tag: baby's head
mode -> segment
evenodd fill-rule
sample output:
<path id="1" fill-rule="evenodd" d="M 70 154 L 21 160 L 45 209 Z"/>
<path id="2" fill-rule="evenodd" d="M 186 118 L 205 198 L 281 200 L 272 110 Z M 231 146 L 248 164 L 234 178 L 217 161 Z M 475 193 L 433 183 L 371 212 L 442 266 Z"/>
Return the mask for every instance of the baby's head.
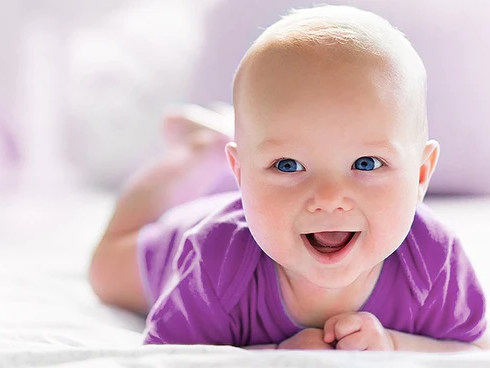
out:
<path id="1" fill-rule="evenodd" d="M 374 268 L 399 246 L 409 231 L 417 204 L 422 200 L 438 157 L 438 142 L 427 140 L 426 95 L 426 73 L 422 62 L 408 40 L 385 20 L 371 13 L 344 6 L 323 6 L 294 12 L 265 30 L 248 51 L 239 66 L 234 83 L 235 141 L 227 146 L 228 157 L 242 192 L 244 210 L 252 233 L 263 250 L 290 274 L 305 277 L 316 284 L 331 287 L 343 287 Z"/>

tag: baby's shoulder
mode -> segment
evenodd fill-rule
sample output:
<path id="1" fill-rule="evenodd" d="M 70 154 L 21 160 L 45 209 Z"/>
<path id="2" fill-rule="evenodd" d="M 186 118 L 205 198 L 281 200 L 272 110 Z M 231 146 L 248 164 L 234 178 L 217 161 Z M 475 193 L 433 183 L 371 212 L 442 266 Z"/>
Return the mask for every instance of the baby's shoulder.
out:
<path id="1" fill-rule="evenodd" d="M 396 265 L 390 268 L 395 274 L 400 276 L 399 280 L 403 280 L 409 284 L 408 290 L 410 290 L 411 295 L 416 297 L 421 305 L 424 303 L 430 292 L 438 279 L 451 272 L 452 262 L 452 258 L 459 256 L 454 248 L 457 244 L 455 234 L 440 221 L 435 213 L 425 204 L 421 204 L 417 208 L 411 228 L 404 242 L 390 258 L 391 265 Z"/>
<path id="2" fill-rule="evenodd" d="M 445 224 L 441 220 L 433 211 L 430 207 L 422 203 L 417 208 L 409 234 L 415 240 L 422 246 L 421 251 L 428 254 L 439 255 L 443 257 L 449 253 L 456 238 L 455 232 Z"/>
<path id="3" fill-rule="evenodd" d="M 411 228 L 403 245 L 400 249 L 400 255 L 403 259 L 405 265 L 413 269 L 417 269 L 422 278 L 426 279 L 429 284 L 446 268 L 450 266 L 450 259 L 455 253 L 454 247 L 458 244 L 455 233 L 441 221 L 433 211 L 426 204 L 422 204 L 418 206 Z"/>
<path id="4" fill-rule="evenodd" d="M 248 227 L 239 195 L 228 196 L 221 206 L 185 233 L 186 241 L 191 244 L 193 249 L 198 251 L 201 267 L 213 285 L 219 299 L 228 299 L 229 295 L 236 294 L 242 286 L 247 284 L 258 266 L 262 253 L 251 234 Z"/>

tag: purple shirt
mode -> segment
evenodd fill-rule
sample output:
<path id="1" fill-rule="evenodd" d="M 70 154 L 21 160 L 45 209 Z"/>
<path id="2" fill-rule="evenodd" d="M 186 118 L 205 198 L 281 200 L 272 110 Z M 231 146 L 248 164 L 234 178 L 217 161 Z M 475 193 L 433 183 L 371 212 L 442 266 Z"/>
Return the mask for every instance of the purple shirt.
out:
<path id="1" fill-rule="evenodd" d="M 175 208 L 163 215 L 158 222 L 144 227 L 139 234 L 138 249 L 140 269 L 149 303 L 152 307 L 147 319 L 144 342 L 148 344 L 221 344 L 239 346 L 274 343 L 279 343 L 304 328 L 292 321 L 284 307 L 274 263 L 260 248 L 251 235 L 245 220 L 240 197 L 237 193 L 227 193 L 198 200 Z M 441 225 L 429 209 L 422 204 L 417 210 L 410 232 L 400 247 L 385 260 L 377 284 L 361 309 L 375 315 L 386 328 L 441 339 L 450 339 L 470 342 L 479 338 L 486 329 L 484 296 L 473 269 L 457 238 Z"/>

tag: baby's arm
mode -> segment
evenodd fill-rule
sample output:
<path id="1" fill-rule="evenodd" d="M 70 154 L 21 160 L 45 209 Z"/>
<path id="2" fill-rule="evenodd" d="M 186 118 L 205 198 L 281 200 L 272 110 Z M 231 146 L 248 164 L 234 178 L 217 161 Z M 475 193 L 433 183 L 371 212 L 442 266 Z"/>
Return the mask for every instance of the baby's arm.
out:
<path id="1" fill-rule="evenodd" d="M 486 350 L 490 350 L 490 337 L 487 331 L 481 338 L 476 341 L 471 343 L 467 343 L 455 341 L 443 340 L 438 340 L 422 336 L 403 333 L 398 331 L 388 330 L 389 333 L 393 341 L 396 350 L 427 352 L 451 352 L 462 351 L 477 350 L 481 349 Z"/>
<path id="2" fill-rule="evenodd" d="M 332 350 L 333 348 L 331 345 L 326 343 L 323 338 L 324 334 L 323 329 L 313 328 L 307 328 L 300 331 L 291 337 L 285 340 L 278 344 L 272 344 L 249 346 L 245 348 L 250 350 L 271 349 L 276 349 L 299 350 L 307 349 L 310 350 Z"/>
<path id="3" fill-rule="evenodd" d="M 355 312 L 353 313 L 347 313 L 335 316 L 326 321 L 324 328 L 324 342 L 336 345 L 336 349 L 343 350 L 391 350 L 406 351 L 429 352 L 448 352 L 463 351 L 483 349 L 490 349 L 489 338 L 488 333 L 474 343 L 465 343 L 457 341 L 443 340 L 439 340 L 423 336 L 400 332 L 384 328 L 379 321 L 373 314 L 365 312 Z"/>

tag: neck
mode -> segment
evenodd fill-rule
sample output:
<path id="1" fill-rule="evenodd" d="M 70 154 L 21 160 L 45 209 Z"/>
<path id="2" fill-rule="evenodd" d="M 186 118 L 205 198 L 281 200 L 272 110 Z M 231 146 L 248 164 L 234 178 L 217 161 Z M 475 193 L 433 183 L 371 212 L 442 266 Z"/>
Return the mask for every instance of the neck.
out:
<path id="1" fill-rule="evenodd" d="M 382 263 L 372 269 L 360 275 L 353 283 L 342 288 L 335 288 L 322 287 L 314 284 L 303 277 L 289 272 L 277 264 L 277 269 L 279 282 L 284 304 L 291 318 L 298 324 L 308 327 L 322 328 L 326 320 L 331 317 L 342 313 L 358 311 L 369 297 L 377 281 L 382 267 Z"/>

